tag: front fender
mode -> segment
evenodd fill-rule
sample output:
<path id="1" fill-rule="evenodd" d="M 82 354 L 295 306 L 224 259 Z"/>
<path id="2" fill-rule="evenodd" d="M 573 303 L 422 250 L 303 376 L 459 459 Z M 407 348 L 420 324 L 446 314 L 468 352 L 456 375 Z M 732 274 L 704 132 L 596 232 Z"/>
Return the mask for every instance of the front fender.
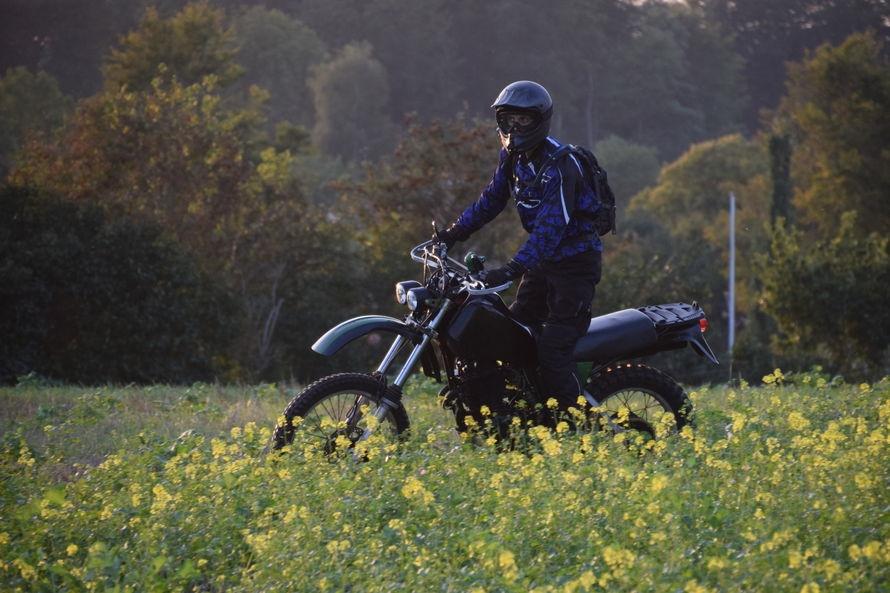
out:
<path id="1" fill-rule="evenodd" d="M 419 340 L 421 336 L 420 332 L 407 326 L 403 321 L 387 316 L 371 315 L 353 318 L 345 321 L 330 329 L 313 344 L 311 349 L 319 354 L 330 356 L 336 353 L 347 344 L 361 337 L 374 332 L 386 332 L 401 335 L 413 341 Z"/>

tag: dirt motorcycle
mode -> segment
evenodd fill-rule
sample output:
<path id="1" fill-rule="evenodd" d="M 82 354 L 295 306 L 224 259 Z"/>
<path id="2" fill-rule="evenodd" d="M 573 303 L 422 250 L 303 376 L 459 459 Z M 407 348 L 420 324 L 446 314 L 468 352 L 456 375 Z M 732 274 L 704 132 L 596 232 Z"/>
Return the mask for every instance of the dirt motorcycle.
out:
<path id="1" fill-rule="evenodd" d="M 394 334 L 394 340 L 377 368 L 372 373 L 340 373 L 324 377 L 309 385 L 289 403 L 272 439 L 277 450 L 292 442 L 298 425 L 329 454 L 339 446 L 353 446 L 377 430 L 388 429 L 392 435 L 402 435 L 410 426 L 402 396 L 405 383 L 419 363 L 424 374 L 446 384 L 440 393 L 442 404 L 453 411 L 459 431 L 494 418 L 501 433 L 514 416 L 530 422 L 553 423 L 553 415 L 541 390 L 537 364 L 535 336 L 537 330 L 516 320 L 499 295 L 512 283 L 491 287 L 483 283 L 484 258 L 470 252 L 462 263 L 448 257 L 445 245 L 433 239 L 411 249 L 410 258 L 423 265 L 423 281 L 402 281 L 395 285 L 396 300 L 409 308 L 404 320 L 373 314 L 349 319 L 330 329 L 314 343 L 311 350 L 330 357 L 348 344 L 375 332 Z M 614 430 L 636 430 L 654 437 L 657 423 L 667 418 L 675 431 L 691 421 L 692 404 L 681 386 L 666 373 L 633 360 L 659 352 L 691 346 L 694 351 L 719 365 L 703 334 L 709 324 L 704 312 L 695 302 L 655 305 L 623 310 L 592 318 L 587 333 L 579 339 L 573 351 L 588 408 Z M 392 365 L 404 350 L 408 357 L 389 380 Z"/>

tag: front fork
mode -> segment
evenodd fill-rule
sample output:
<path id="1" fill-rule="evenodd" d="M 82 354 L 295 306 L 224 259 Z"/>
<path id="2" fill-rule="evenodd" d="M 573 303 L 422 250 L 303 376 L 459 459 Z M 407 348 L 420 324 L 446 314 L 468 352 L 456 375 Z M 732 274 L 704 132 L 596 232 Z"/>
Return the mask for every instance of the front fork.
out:
<path id="1" fill-rule="evenodd" d="M 399 371 L 390 389 L 400 393 L 407 379 L 434 335 L 442 320 L 452 304 L 450 300 L 445 299 L 441 308 L 434 318 L 424 329 L 424 335 L 420 342 L 413 348 L 406 361 Z M 383 377 L 406 340 L 404 336 L 398 334 L 375 372 Z M 390 400 L 387 396 L 390 390 L 388 389 L 382 396 L 378 405 L 373 415 L 377 421 L 374 425 L 379 425 L 390 411 L 399 406 L 400 402 Z M 347 422 L 352 426 L 356 425 L 361 417 L 360 407 L 367 402 L 365 396 L 360 396 L 347 418 Z M 367 426 L 360 437 L 359 441 L 369 438 L 373 432 L 373 427 Z"/>

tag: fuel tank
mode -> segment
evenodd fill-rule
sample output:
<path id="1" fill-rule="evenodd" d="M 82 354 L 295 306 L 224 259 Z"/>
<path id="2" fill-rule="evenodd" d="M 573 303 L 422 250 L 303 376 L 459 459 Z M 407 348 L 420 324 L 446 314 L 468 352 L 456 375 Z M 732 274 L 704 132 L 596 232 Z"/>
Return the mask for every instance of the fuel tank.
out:
<path id="1" fill-rule="evenodd" d="M 530 331 L 512 318 L 507 307 L 497 294 L 476 295 L 469 298 L 456 313 L 446 330 L 446 340 L 449 347 L 458 357 L 480 361 L 497 361 L 508 362 L 525 367 L 534 366 L 536 362 L 536 354 L 535 341 Z"/>

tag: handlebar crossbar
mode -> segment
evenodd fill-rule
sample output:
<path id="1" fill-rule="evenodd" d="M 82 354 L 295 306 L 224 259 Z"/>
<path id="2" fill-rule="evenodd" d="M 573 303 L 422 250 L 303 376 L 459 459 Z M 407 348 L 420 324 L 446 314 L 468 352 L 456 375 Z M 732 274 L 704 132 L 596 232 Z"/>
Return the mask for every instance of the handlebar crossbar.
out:
<path id="1" fill-rule="evenodd" d="M 512 281 L 495 287 L 486 287 L 481 279 L 473 277 L 468 268 L 456 260 L 447 256 L 447 250 L 444 244 L 433 240 L 428 240 L 411 249 L 410 253 L 411 259 L 428 267 L 440 269 L 454 277 L 458 277 L 461 283 L 460 291 L 464 291 L 472 295 L 494 294 L 504 290 L 512 285 Z"/>

